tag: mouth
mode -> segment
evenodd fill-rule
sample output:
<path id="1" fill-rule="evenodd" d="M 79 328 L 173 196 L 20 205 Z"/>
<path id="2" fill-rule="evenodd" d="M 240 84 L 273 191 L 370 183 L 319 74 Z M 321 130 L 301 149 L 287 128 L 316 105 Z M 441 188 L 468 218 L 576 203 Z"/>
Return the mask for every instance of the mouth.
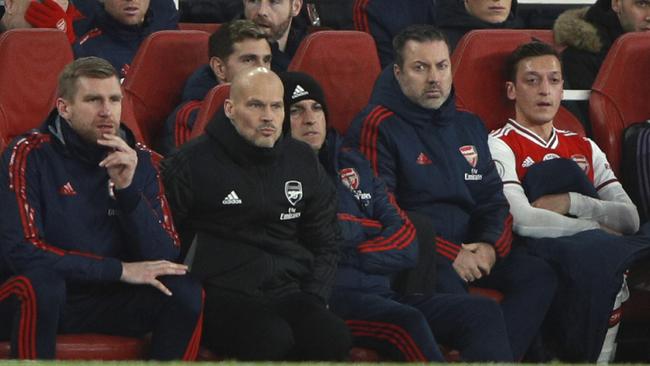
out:
<path id="1" fill-rule="evenodd" d="M 425 91 L 424 95 L 428 98 L 440 98 L 442 95 L 442 91 L 439 89 L 431 89 L 429 90 L 425 90 Z"/>
<path id="2" fill-rule="evenodd" d="M 266 127 L 264 128 L 260 128 L 259 131 L 262 135 L 266 137 L 270 137 L 274 135 L 276 133 L 276 129 L 274 128 L 270 128 Z"/>
<path id="3" fill-rule="evenodd" d="M 258 26 L 262 28 L 271 28 L 271 24 L 265 20 L 259 17 L 258 17 L 254 19 L 254 23 Z"/>
<path id="4" fill-rule="evenodd" d="M 552 106 L 552 103 L 548 102 L 539 102 L 535 105 L 537 105 L 537 107 L 543 108 L 547 108 Z"/>
<path id="5" fill-rule="evenodd" d="M 139 8 L 134 6 L 128 6 L 123 9 L 124 13 L 129 16 L 137 16 L 139 13 Z"/>
<path id="6" fill-rule="evenodd" d="M 506 9 L 505 7 L 501 6 L 492 6 L 488 7 L 488 10 L 492 12 L 497 12 L 501 13 L 505 11 Z"/>
<path id="7" fill-rule="evenodd" d="M 105 134 L 114 134 L 116 129 L 115 125 L 111 123 L 101 123 L 96 126 L 96 127 L 102 135 Z"/>

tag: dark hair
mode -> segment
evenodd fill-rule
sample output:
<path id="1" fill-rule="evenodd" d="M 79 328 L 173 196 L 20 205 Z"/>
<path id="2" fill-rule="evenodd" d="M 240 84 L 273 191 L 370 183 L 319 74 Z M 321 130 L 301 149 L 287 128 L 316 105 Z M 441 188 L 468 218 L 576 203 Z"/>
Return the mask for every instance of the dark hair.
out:
<path id="1" fill-rule="evenodd" d="M 67 100 L 72 100 L 77 90 L 77 80 L 81 77 L 85 77 L 99 79 L 105 79 L 113 77 L 118 78 L 117 70 L 106 60 L 98 57 L 85 57 L 77 59 L 65 66 L 58 79 L 58 96 Z"/>
<path id="2" fill-rule="evenodd" d="M 415 41 L 420 43 L 434 41 L 444 41 L 449 50 L 449 44 L 446 36 L 439 30 L 431 25 L 421 24 L 415 24 L 407 27 L 394 37 L 393 42 L 394 63 L 401 67 L 402 67 L 404 62 L 403 51 L 405 44 L 409 41 Z"/>
<path id="3" fill-rule="evenodd" d="M 551 45 L 537 40 L 518 46 L 506 59 L 506 66 L 505 70 L 506 74 L 506 80 L 514 82 L 516 80 L 517 68 L 520 61 L 526 58 L 544 56 L 549 55 L 554 56 L 560 61 L 560 54 Z"/>
<path id="4" fill-rule="evenodd" d="M 234 20 L 224 24 L 215 32 L 209 37 L 209 58 L 216 57 L 224 60 L 234 52 L 234 44 L 249 39 L 262 39 L 267 40 L 268 38 L 262 29 L 253 22 L 249 20 Z"/>

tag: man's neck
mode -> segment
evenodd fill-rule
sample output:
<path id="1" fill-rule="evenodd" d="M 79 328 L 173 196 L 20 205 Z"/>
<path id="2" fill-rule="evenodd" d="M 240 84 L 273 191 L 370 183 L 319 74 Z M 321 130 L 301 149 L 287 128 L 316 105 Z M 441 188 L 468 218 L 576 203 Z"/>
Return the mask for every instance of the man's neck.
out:
<path id="1" fill-rule="evenodd" d="M 526 122 L 523 118 L 517 118 L 517 123 L 533 132 L 534 133 L 546 142 L 550 139 L 553 129 L 553 120 L 549 121 L 543 124 L 535 124 Z"/>

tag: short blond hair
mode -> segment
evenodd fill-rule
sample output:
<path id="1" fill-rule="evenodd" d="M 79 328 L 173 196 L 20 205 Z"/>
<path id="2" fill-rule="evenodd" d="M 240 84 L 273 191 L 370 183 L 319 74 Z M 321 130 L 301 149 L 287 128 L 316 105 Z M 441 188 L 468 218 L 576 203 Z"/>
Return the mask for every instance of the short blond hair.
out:
<path id="1" fill-rule="evenodd" d="M 68 100 L 72 100 L 77 91 L 77 80 L 81 77 L 85 77 L 99 79 L 104 79 L 113 77 L 118 78 L 117 70 L 106 60 L 98 57 L 85 57 L 80 58 L 65 66 L 58 79 L 58 97 Z"/>

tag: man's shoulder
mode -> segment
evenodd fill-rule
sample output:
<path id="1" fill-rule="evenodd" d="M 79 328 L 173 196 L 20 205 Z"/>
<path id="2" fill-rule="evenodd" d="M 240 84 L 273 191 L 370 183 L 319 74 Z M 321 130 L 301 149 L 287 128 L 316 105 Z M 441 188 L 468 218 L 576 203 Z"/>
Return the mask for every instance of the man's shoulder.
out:
<path id="1" fill-rule="evenodd" d="M 284 144 L 282 154 L 284 156 L 285 160 L 294 161 L 308 162 L 310 164 L 315 161 L 317 161 L 317 156 L 308 144 L 306 143 L 292 138 L 284 137 L 284 141 L 282 143 Z"/>
<path id="2" fill-rule="evenodd" d="M 5 149 L 2 154 L 5 157 L 9 156 L 15 158 L 19 155 L 22 157 L 36 153 L 37 154 L 50 154 L 54 152 L 49 149 L 52 136 L 48 133 L 37 129 L 33 129 L 19 136 L 15 137 Z"/>
<path id="3" fill-rule="evenodd" d="M 357 117 L 356 121 L 361 127 L 384 128 L 394 121 L 400 121 L 402 120 L 394 111 L 383 105 L 379 104 L 368 104 Z"/>
<path id="4" fill-rule="evenodd" d="M 468 110 L 456 108 L 453 114 L 453 123 L 451 124 L 454 128 L 479 136 L 481 139 L 487 136 L 488 132 L 484 122 L 479 116 L 472 112 Z"/>
<path id="5" fill-rule="evenodd" d="M 205 134 L 188 141 L 181 146 L 174 152 L 165 158 L 164 161 L 176 164 L 188 164 L 196 159 L 207 158 L 210 149 L 214 149 L 214 145 L 216 142 L 211 139 Z"/>
<path id="6" fill-rule="evenodd" d="M 100 41 L 104 38 L 102 37 L 104 33 L 102 29 L 98 27 L 94 27 L 79 37 L 77 44 L 78 47 L 85 47 L 95 42 Z"/>

